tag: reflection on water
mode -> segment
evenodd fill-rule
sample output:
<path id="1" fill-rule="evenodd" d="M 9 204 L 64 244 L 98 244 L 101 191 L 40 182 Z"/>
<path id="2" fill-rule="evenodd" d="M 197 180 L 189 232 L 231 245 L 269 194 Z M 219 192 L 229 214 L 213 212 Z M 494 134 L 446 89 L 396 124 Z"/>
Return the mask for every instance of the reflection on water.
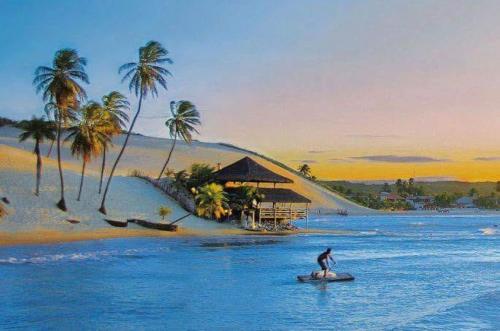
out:
<path id="1" fill-rule="evenodd" d="M 245 330 L 366 329 L 437 329 L 441 330 L 500 329 L 496 308 L 500 299 L 500 238 L 497 232 L 486 236 L 483 229 L 494 229 L 500 217 L 456 217 L 451 215 L 434 217 L 323 217 L 309 222 L 309 226 L 324 229 L 351 230 L 353 234 L 312 234 L 284 237 L 165 238 L 117 239 L 49 245 L 0 248 L 0 297 L 2 301 L 0 312 L 0 329 L 175 329 L 208 330 L 230 329 Z M 334 272 L 351 272 L 357 279 L 351 282 L 310 284 L 297 282 L 295 276 L 317 270 L 316 256 L 327 247 L 332 247 L 337 264 Z"/>
<path id="2" fill-rule="evenodd" d="M 205 242 L 200 245 L 201 247 L 214 248 L 222 248 L 241 247 L 249 246 L 266 245 L 278 244 L 282 241 L 267 239 L 269 240 L 254 240 L 248 239 L 244 241 L 227 241 L 219 242 L 221 241 L 211 242 Z"/>

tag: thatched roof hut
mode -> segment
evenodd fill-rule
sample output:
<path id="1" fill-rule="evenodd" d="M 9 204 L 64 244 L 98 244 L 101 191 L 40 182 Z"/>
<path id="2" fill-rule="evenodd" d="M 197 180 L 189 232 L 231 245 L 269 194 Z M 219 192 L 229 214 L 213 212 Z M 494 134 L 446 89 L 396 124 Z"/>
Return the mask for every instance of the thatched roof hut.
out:
<path id="1" fill-rule="evenodd" d="M 245 157 L 221 169 L 214 174 L 216 180 L 222 182 L 237 182 L 272 183 L 293 183 L 292 180 L 275 173 L 259 164 L 249 157 Z"/>
<path id="2" fill-rule="evenodd" d="M 259 193 L 262 194 L 261 202 L 284 203 L 311 203 L 311 200 L 289 189 L 281 188 L 259 188 Z"/>

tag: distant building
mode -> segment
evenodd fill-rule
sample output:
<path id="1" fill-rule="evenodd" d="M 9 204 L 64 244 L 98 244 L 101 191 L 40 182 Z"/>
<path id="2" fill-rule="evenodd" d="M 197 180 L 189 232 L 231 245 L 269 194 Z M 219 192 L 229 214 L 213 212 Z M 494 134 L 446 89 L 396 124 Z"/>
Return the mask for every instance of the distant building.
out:
<path id="1" fill-rule="evenodd" d="M 382 201 L 389 201 L 394 202 L 402 200 L 404 200 L 404 198 L 399 195 L 389 192 L 381 192 L 379 195 L 379 200 Z"/>
<path id="2" fill-rule="evenodd" d="M 429 196 L 411 196 L 406 198 L 406 201 L 413 209 L 418 210 L 428 210 L 435 209 L 434 198 L 435 197 Z"/>
<path id="3" fill-rule="evenodd" d="M 457 199 L 455 203 L 456 203 L 457 208 L 476 208 L 473 197 L 467 196 Z"/>

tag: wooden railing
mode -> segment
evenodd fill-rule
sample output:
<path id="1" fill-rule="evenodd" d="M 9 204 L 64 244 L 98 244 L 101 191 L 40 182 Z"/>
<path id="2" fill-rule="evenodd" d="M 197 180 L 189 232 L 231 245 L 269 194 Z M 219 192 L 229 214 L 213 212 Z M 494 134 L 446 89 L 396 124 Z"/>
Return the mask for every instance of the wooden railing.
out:
<path id="1" fill-rule="evenodd" d="M 276 219 L 279 220 L 285 219 L 289 221 L 303 218 L 307 218 L 308 214 L 307 208 L 293 208 L 277 207 L 273 208 L 271 207 L 267 208 L 262 206 L 259 210 L 259 218 L 262 220 L 266 219 L 267 220 L 271 219 L 272 220 Z"/>

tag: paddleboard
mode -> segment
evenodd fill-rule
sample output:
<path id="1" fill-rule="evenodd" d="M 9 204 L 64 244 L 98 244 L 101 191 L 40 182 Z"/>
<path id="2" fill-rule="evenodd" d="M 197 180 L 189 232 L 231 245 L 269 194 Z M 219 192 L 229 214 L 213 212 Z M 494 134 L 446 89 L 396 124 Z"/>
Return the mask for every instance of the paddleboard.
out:
<path id="1" fill-rule="evenodd" d="M 350 281 L 354 280 L 354 278 L 351 274 L 347 273 L 336 273 L 335 276 L 328 276 L 325 278 L 314 278 L 310 276 L 312 275 L 301 275 L 297 276 L 297 279 L 301 282 L 327 282 L 346 281 Z"/>

